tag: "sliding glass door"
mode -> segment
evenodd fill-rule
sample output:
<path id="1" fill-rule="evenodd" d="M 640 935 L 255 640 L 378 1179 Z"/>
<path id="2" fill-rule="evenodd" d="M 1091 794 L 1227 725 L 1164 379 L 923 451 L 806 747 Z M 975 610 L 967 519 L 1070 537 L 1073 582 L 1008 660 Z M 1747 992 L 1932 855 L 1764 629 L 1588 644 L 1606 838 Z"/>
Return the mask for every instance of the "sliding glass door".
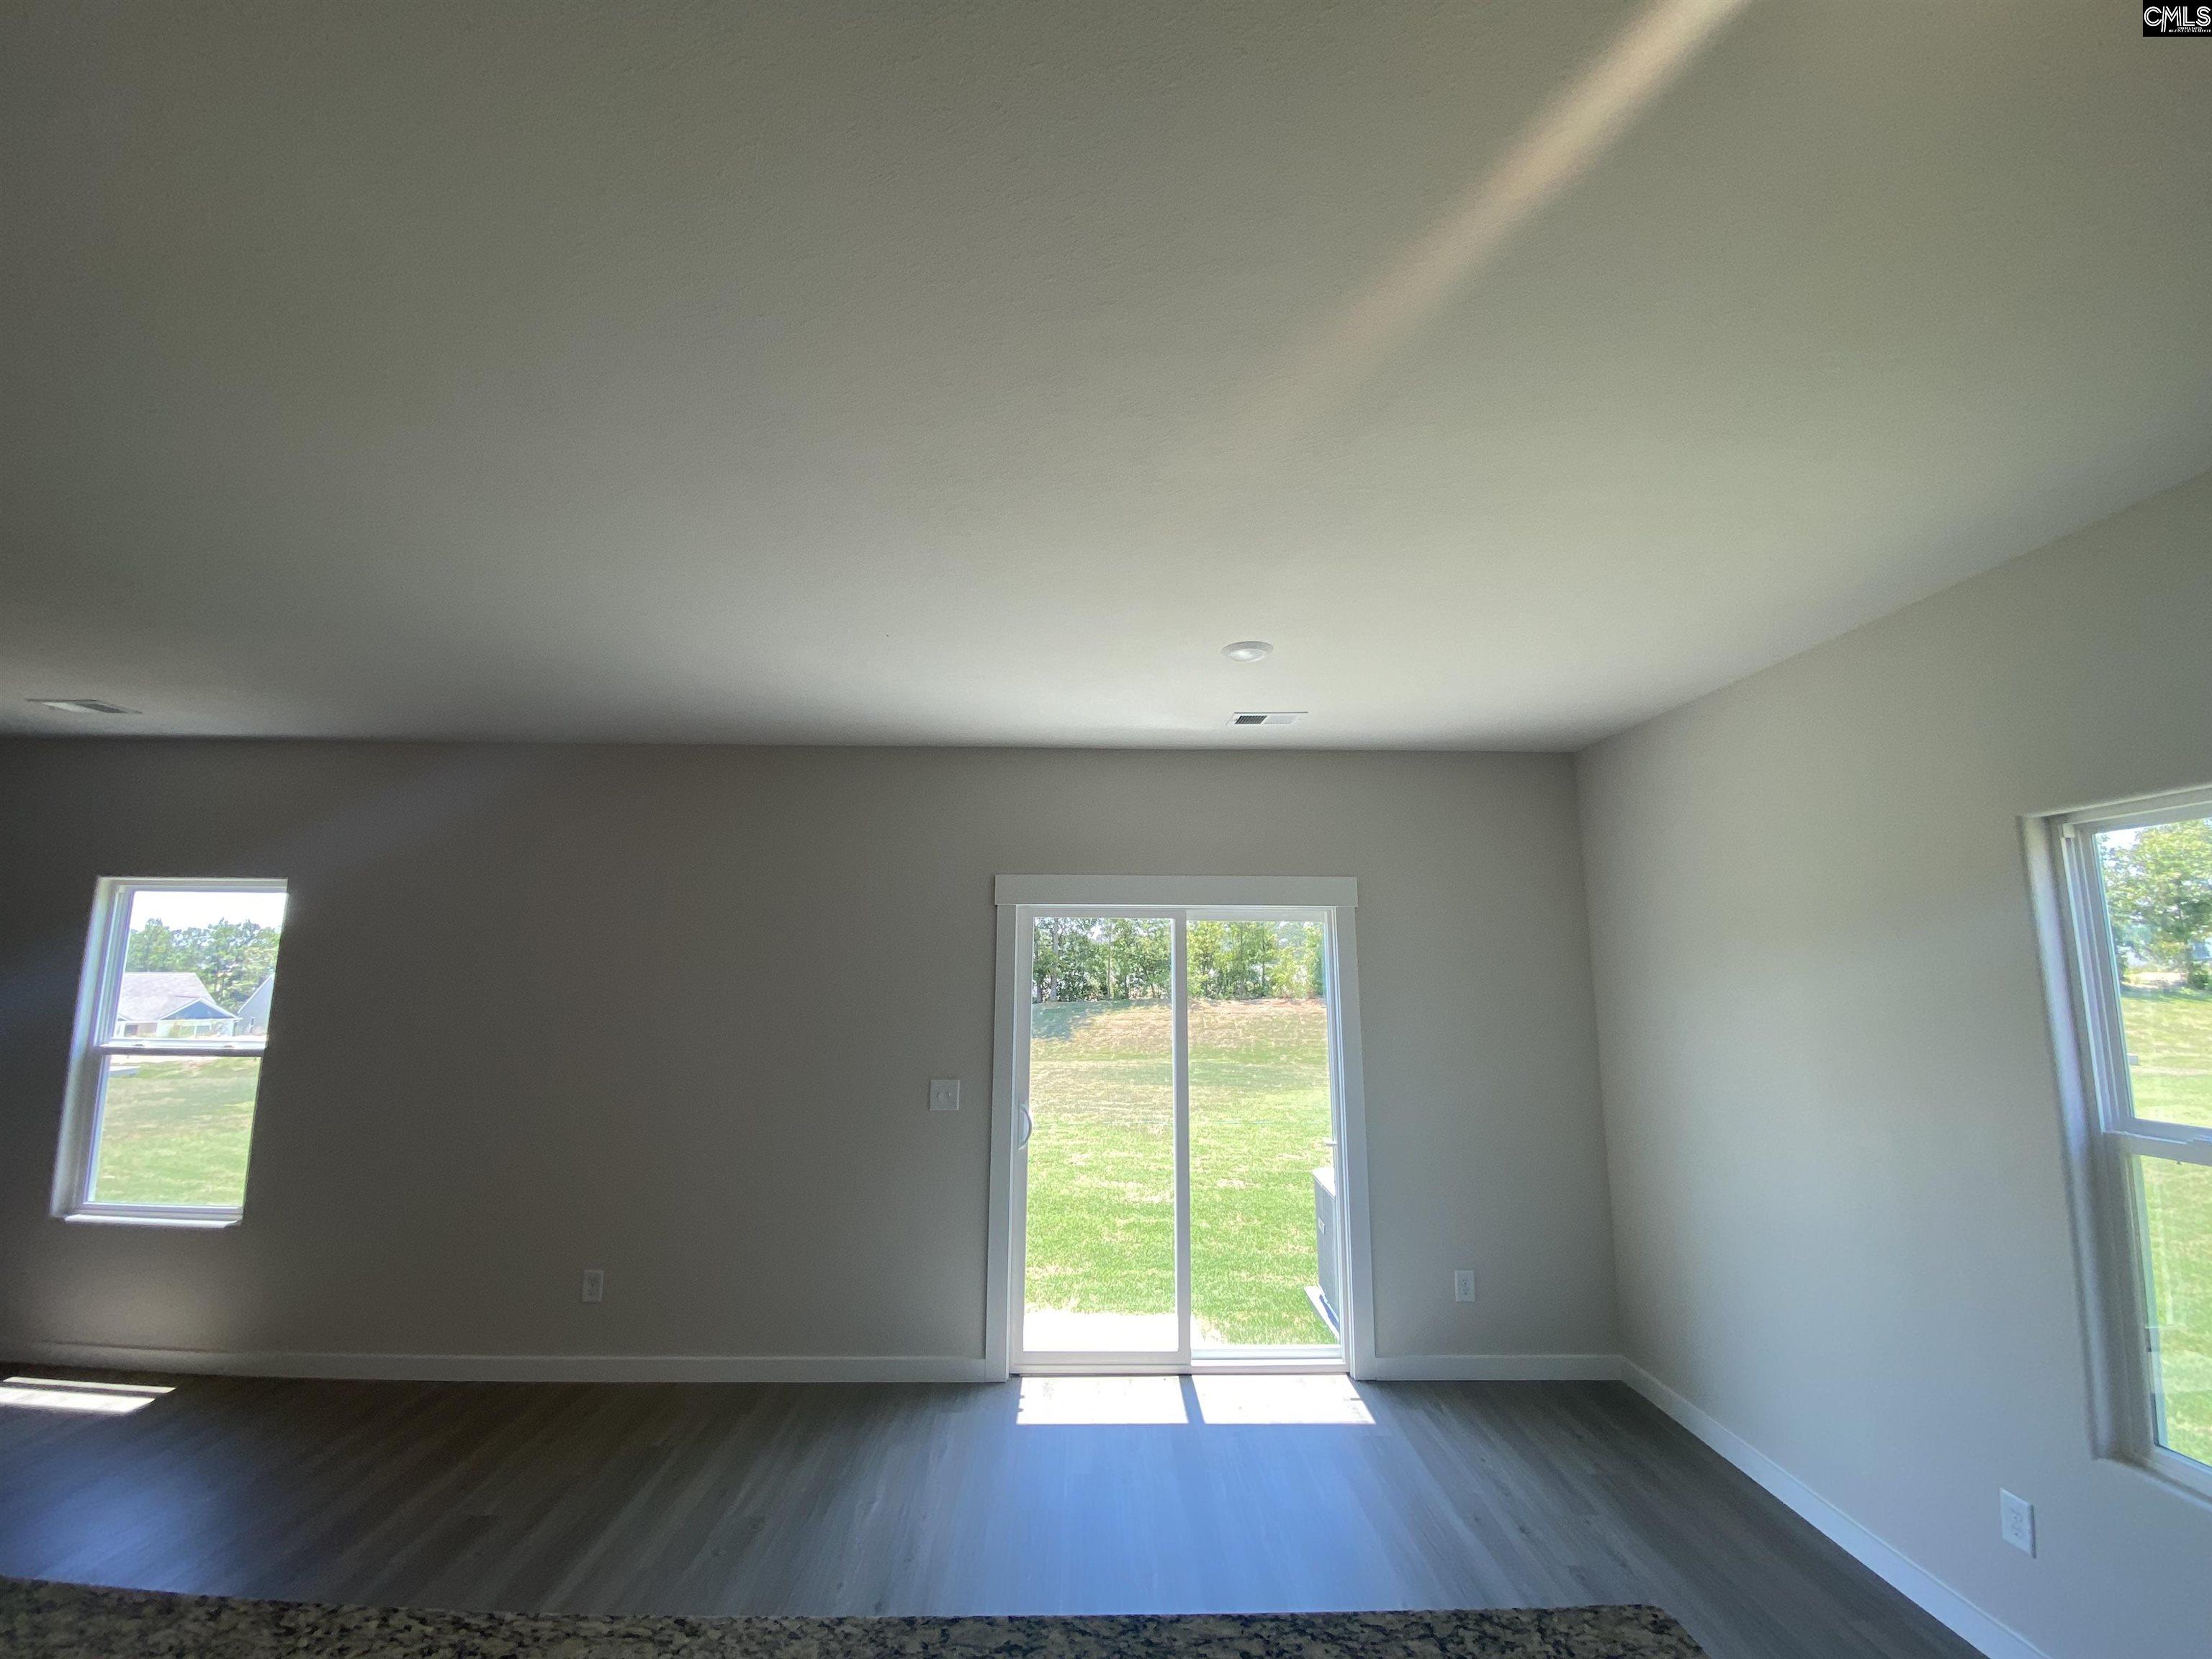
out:
<path id="1" fill-rule="evenodd" d="M 1249 1357 L 1279 1352 L 1294 1357 L 1335 1348 L 1341 1303 L 1328 1004 L 1326 927 L 1318 919 L 1280 915 L 1193 917 L 1188 925 L 1191 1338 L 1196 1352 Z"/>
<path id="2" fill-rule="evenodd" d="M 1179 1218 L 1186 1114 L 1180 1109 L 1178 921 L 1164 915 L 1042 915 L 1032 919 L 1024 1130 L 1026 1214 L 1021 1345 L 1030 1353 L 1073 1360 L 1090 1356 L 1171 1364 L 1188 1357 L 1182 1287 L 1188 1263 Z"/>
<path id="3" fill-rule="evenodd" d="M 1340 1364 L 1342 1251 L 1327 912 L 1289 909 L 1023 908 L 1018 921 L 1026 998 L 1017 1034 L 1016 1264 L 1020 1273 L 1012 1347 L 1017 1369 L 1180 1369 L 1212 1364 Z"/>

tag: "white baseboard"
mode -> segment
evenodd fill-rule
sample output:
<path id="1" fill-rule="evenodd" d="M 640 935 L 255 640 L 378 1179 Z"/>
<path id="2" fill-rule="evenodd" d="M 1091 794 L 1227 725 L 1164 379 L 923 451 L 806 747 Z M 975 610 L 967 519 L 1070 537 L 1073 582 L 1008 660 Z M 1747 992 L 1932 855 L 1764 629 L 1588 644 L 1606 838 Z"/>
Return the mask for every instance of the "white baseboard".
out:
<path id="1" fill-rule="evenodd" d="M 442 1354 L 366 1352 L 218 1352 L 96 1345 L 16 1342 L 6 1350 L 19 1363 L 127 1370 L 331 1379 L 539 1382 L 1000 1382 L 1004 1373 L 981 1358 L 928 1356 L 740 1356 L 641 1354 Z"/>
<path id="2" fill-rule="evenodd" d="M 1480 1354 L 1376 1357 L 1362 1374 L 1364 1381 L 1514 1381 L 1620 1380 L 1621 1360 L 1613 1354 Z"/>
<path id="3" fill-rule="evenodd" d="M 19 1362 L 125 1370 L 326 1379 L 550 1382 L 999 1382 L 1005 1375 L 981 1358 L 928 1356 L 712 1356 L 654 1354 L 482 1354 L 191 1350 L 76 1343 L 15 1342 L 5 1350 Z M 1511 1381 L 1619 1380 L 1622 1361 L 1610 1354 L 1486 1354 L 1379 1357 L 1365 1376 L 1376 1381 Z"/>
<path id="4" fill-rule="evenodd" d="M 1820 1496 L 1771 1458 L 1633 1361 L 1622 1359 L 1619 1374 L 1622 1380 L 1893 1588 L 1990 1659 L 2049 1659 L 2036 1645 L 1921 1567 Z"/>

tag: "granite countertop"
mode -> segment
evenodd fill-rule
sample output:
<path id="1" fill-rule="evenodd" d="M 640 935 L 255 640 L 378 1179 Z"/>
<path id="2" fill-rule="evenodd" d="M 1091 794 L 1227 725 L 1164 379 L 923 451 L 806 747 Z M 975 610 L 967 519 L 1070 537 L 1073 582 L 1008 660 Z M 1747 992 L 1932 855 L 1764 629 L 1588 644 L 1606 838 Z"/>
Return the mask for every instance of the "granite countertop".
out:
<path id="1" fill-rule="evenodd" d="M 884 1659 L 892 1656 L 1026 1659 L 1698 1659 L 1703 1651 L 1670 1616 L 1653 1607 L 1297 1614 L 969 1618 L 746 1618 L 438 1612 L 173 1595 L 0 1578 L 0 1649 L 15 1659 L 640 1659 L 672 1654 L 700 1659 Z"/>

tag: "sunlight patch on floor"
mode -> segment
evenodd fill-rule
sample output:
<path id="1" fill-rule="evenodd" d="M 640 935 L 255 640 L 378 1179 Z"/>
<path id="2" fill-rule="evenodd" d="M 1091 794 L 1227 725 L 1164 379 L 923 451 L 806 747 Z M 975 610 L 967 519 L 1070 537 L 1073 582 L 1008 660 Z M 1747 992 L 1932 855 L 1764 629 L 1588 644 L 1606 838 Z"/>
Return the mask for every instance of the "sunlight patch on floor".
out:
<path id="1" fill-rule="evenodd" d="M 1340 1374 L 1282 1375 L 1200 1375 L 1192 1379 L 1201 1419 L 1209 1425 L 1371 1425 L 1375 1419 L 1349 1377 Z"/>
<path id="2" fill-rule="evenodd" d="M 1310 1425 L 1370 1426 L 1375 1419 L 1349 1377 L 1340 1374 L 1279 1375 L 1206 1374 L 1188 1378 L 1179 1376 L 1027 1376 L 1021 1378 L 1016 1421 L 1020 1425 L 1194 1425 L 1207 1426 Z"/>
<path id="3" fill-rule="evenodd" d="M 1026 1376 L 1022 1377 L 1016 1423 L 1024 1425 L 1181 1425 L 1189 1421 L 1179 1377 L 1171 1376 Z"/>
<path id="4" fill-rule="evenodd" d="M 98 1382 L 11 1375 L 0 1383 L 0 1407 L 121 1416 L 137 1411 L 171 1391 L 168 1386 Z"/>

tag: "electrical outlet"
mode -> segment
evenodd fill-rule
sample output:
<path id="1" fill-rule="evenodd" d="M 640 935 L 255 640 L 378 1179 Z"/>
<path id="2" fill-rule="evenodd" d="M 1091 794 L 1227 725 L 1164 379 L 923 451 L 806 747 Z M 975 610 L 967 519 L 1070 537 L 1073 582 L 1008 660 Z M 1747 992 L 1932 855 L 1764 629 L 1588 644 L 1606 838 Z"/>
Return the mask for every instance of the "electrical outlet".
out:
<path id="1" fill-rule="evenodd" d="M 1454 1294 L 1455 1302 L 1472 1303 L 1476 1299 L 1475 1274 L 1471 1270 L 1457 1270 L 1454 1275 Z"/>
<path id="2" fill-rule="evenodd" d="M 599 1304 L 604 1299 L 605 1277 L 604 1269 L 592 1268 L 583 1271 L 581 1283 L 581 1300 L 587 1304 Z"/>
<path id="3" fill-rule="evenodd" d="M 2000 1530 L 2003 1541 L 2032 1558 L 2036 1554 L 2033 1505 L 2014 1493 L 2000 1489 Z"/>
<path id="4" fill-rule="evenodd" d="M 929 1109 L 933 1112 L 957 1111 L 959 1108 L 960 1085 L 958 1079 L 932 1079 L 929 1085 Z"/>

